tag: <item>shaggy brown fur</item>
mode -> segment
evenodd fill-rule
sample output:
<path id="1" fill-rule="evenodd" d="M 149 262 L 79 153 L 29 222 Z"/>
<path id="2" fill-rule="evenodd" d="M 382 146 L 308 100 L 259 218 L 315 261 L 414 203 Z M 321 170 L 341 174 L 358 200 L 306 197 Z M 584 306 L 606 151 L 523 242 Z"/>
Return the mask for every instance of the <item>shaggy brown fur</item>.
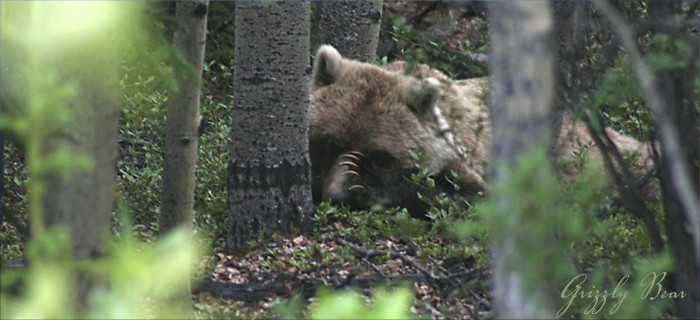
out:
<path id="1" fill-rule="evenodd" d="M 417 172 L 416 163 L 409 151 L 422 155 L 428 159 L 420 166 L 430 171 L 436 183 L 436 191 L 454 194 L 454 188 L 448 180 L 455 180 L 450 172 L 456 171 L 461 194 L 469 196 L 488 190 L 484 178 L 488 164 L 491 133 L 487 107 L 483 102 L 483 91 L 489 81 L 486 77 L 452 82 L 442 73 L 423 65 L 414 66 L 409 76 L 405 74 L 407 63 L 395 62 L 382 68 L 369 64 L 343 59 L 335 49 L 329 46 L 321 46 L 316 56 L 311 86 L 310 119 L 310 152 L 312 164 L 313 193 L 315 201 L 330 200 L 358 209 L 377 204 L 407 207 L 412 213 L 419 214 L 425 211 L 425 206 L 415 195 L 422 189 L 409 182 L 411 173 Z M 562 161 L 567 161 L 571 150 L 578 148 L 578 141 L 589 141 L 588 132 L 582 124 L 573 125 L 566 119 L 559 140 Z M 642 143 L 609 130 L 611 137 L 621 148 L 641 152 L 641 159 L 647 163 L 648 154 Z M 578 173 L 575 166 L 567 166 L 566 173 L 572 176 Z M 597 150 L 591 150 L 593 157 L 598 157 Z M 458 157 L 460 153 L 467 156 L 465 161 Z"/>

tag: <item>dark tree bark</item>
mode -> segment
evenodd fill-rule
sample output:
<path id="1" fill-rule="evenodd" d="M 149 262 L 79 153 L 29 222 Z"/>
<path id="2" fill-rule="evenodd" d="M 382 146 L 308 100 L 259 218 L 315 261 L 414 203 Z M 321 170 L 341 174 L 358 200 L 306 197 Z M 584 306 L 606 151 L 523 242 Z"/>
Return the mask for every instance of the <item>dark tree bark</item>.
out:
<path id="1" fill-rule="evenodd" d="M 500 217 L 505 220 L 498 223 L 501 230 L 492 235 L 494 241 L 492 249 L 496 317 L 504 318 L 555 318 L 550 297 L 555 297 L 551 286 L 544 281 L 537 283 L 525 279 L 546 272 L 542 267 L 554 261 L 533 261 L 533 256 L 526 256 L 528 252 L 533 252 L 533 246 L 545 251 L 550 250 L 553 240 L 546 235 L 535 234 L 532 229 L 524 226 L 545 223 L 547 213 L 529 206 L 537 206 L 526 191 L 511 193 L 499 192 L 498 185 L 504 185 L 513 180 L 516 167 L 525 163 L 519 160 L 539 147 L 549 145 L 553 135 L 551 120 L 555 85 L 554 80 L 555 51 L 552 47 L 553 27 L 550 4 L 544 1 L 490 2 L 488 7 L 492 22 L 492 56 L 490 60 L 493 77 L 491 117 L 493 125 L 492 166 L 492 182 L 495 188 L 491 195 L 497 204 L 497 211 L 505 213 Z M 544 162 L 537 167 L 528 181 L 534 184 L 541 183 L 551 172 L 551 167 Z M 542 259 L 548 256 L 536 255 Z"/>
<path id="2" fill-rule="evenodd" d="M 229 210 L 230 232 L 227 238 L 227 250 L 235 250 L 244 247 L 248 242 L 264 238 L 272 234 L 288 235 L 292 225 L 306 230 L 310 223 L 309 215 L 313 212 L 310 182 L 310 164 L 308 149 L 309 58 L 309 22 L 310 10 L 308 1 L 283 1 L 279 2 L 237 2 L 235 28 L 236 32 L 235 49 L 234 102 L 232 128 L 232 146 L 228 174 Z"/>
<path id="3" fill-rule="evenodd" d="M 359 1 L 341 0 L 339 1 L 322 1 L 317 4 L 320 8 L 317 38 L 317 47 L 324 44 L 331 45 L 339 51 L 343 57 L 360 61 L 374 63 L 377 47 L 379 30 L 381 23 L 382 0 L 365 0 Z"/>
<path id="4" fill-rule="evenodd" d="M 554 139 L 551 141 L 558 141 L 566 106 L 570 104 L 567 99 L 572 89 L 570 84 L 572 75 L 572 67 L 576 60 L 578 52 L 581 48 L 583 41 L 582 33 L 578 30 L 577 26 L 582 14 L 584 3 L 572 1 L 552 1 L 554 22 L 555 24 L 555 39 L 557 47 L 557 63 L 555 69 L 555 83 L 557 87 L 555 91 L 556 95 L 554 101 L 552 123 L 554 129 Z M 551 149 L 552 163 L 557 164 L 559 151 L 556 142 Z"/>
<path id="5" fill-rule="evenodd" d="M 698 275 L 699 264 L 698 259 L 698 237 L 700 236 L 697 221 L 693 222 L 686 214 L 682 201 L 675 189 L 679 187 L 679 181 L 672 173 L 669 167 L 674 164 L 666 157 L 661 157 L 661 171 L 662 199 L 666 216 L 666 227 L 669 245 L 676 261 L 676 268 L 673 280 L 673 290 L 677 292 L 682 291 L 690 295 L 684 299 L 676 299 L 680 318 L 700 318 L 700 285 Z M 676 68 L 657 71 L 655 75 L 657 81 L 656 85 L 665 101 L 665 110 L 675 126 L 677 131 L 682 133 L 678 142 L 681 152 L 681 161 L 687 164 L 692 178 L 690 194 L 697 195 L 699 188 L 699 181 L 696 174 L 700 171 L 698 164 L 700 157 L 700 132 L 698 111 L 692 96 L 694 79 L 698 78 L 697 42 L 695 46 L 694 57 L 689 58 L 689 65 L 685 68 Z M 649 2 L 650 21 L 672 21 L 673 8 L 680 3 L 667 2 Z M 669 150 L 668 143 L 662 143 L 662 153 L 666 154 Z M 682 32 L 677 34 L 666 34 L 672 36 L 687 37 Z M 694 212 L 696 218 L 700 213 Z M 686 37 L 685 41 L 691 42 Z"/>

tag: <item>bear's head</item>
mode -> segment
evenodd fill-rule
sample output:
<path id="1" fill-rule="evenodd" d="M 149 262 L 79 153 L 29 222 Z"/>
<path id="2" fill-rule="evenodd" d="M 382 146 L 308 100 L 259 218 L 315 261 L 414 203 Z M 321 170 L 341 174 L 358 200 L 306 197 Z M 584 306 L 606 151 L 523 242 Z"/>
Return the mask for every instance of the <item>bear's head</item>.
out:
<path id="1" fill-rule="evenodd" d="M 313 193 L 315 201 L 331 200 L 357 209 L 383 202 L 388 205 L 403 205 L 396 194 L 410 191 L 401 189 L 407 185 L 406 174 L 416 170 L 416 161 L 410 153 L 421 154 L 429 159 L 420 165 L 431 172 L 440 172 L 457 159 L 456 153 L 439 133 L 440 127 L 435 116 L 440 113 L 435 104 L 442 97 L 443 87 L 440 81 L 432 77 L 421 79 L 406 75 L 397 67 L 384 69 L 373 65 L 345 59 L 331 46 L 322 46 L 316 54 L 312 78 L 309 116 Z M 416 193 L 412 192 L 404 196 L 416 197 Z"/>

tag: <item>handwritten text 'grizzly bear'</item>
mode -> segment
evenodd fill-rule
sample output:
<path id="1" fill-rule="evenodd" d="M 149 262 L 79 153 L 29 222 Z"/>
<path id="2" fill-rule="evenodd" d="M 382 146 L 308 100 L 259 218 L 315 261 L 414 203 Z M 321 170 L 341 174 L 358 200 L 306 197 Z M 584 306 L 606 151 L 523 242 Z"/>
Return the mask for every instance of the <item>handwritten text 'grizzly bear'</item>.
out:
<path id="1" fill-rule="evenodd" d="M 604 306 L 608 299 L 619 299 L 608 312 L 612 314 L 616 312 L 622 303 L 630 294 L 620 289 L 627 281 L 629 278 L 628 274 L 622 278 L 612 292 L 605 290 L 601 291 L 595 288 L 595 286 L 591 286 L 591 290 L 586 291 L 582 286 L 587 277 L 584 273 L 575 277 L 569 282 L 561 293 L 561 297 L 570 300 L 557 312 L 557 317 L 563 315 L 577 298 L 584 299 L 593 299 L 583 312 L 586 314 L 597 314 Z M 687 295 L 682 291 L 680 293 L 664 291 L 661 283 L 666 276 L 666 272 L 659 273 L 651 272 L 641 280 L 640 286 L 645 287 L 640 298 L 645 299 L 654 300 L 658 298 L 683 298 Z M 575 284 L 575 288 L 571 287 Z"/>

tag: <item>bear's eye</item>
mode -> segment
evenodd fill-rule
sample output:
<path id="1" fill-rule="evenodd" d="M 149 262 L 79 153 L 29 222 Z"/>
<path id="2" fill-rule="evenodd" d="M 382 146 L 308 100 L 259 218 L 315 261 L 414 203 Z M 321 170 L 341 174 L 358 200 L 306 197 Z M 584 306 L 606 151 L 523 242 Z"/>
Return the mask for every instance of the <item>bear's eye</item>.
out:
<path id="1" fill-rule="evenodd" d="M 390 169 L 394 161 L 394 158 L 388 152 L 384 151 L 372 151 L 369 155 L 369 159 L 372 164 L 379 168 Z"/>

